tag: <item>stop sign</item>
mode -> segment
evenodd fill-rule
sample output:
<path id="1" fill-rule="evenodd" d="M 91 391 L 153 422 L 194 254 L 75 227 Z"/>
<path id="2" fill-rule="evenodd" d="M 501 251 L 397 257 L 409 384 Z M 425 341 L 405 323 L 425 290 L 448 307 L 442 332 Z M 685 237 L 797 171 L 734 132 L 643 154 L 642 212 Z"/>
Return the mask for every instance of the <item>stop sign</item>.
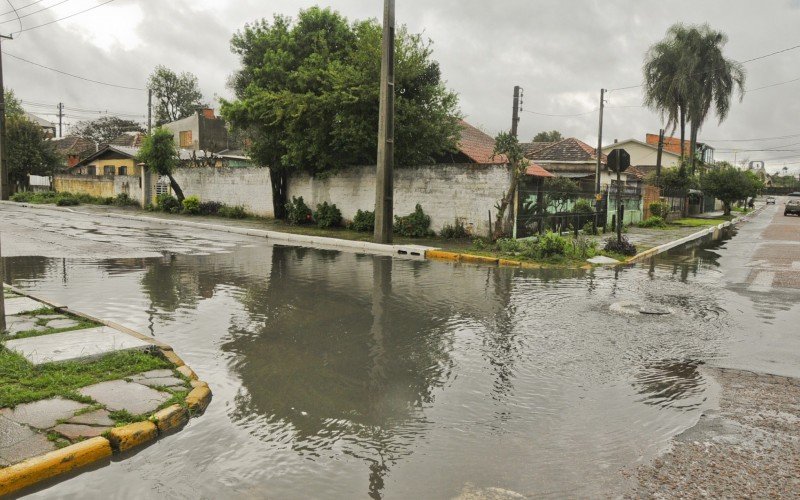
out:
<path id="1" fill-rule="evenodd" d="M 630 167 L 630 156 L 628 152 L 623 149 L 614 149 L 607 155 L 607 164 L 610 169 L 615 172 L 623 172 Z"/>

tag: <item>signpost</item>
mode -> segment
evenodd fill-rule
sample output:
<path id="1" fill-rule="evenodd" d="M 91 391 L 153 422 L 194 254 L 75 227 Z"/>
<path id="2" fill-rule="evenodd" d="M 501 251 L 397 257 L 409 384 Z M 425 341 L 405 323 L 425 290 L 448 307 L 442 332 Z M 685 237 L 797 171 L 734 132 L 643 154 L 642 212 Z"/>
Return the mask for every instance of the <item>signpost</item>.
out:
<path id="1" fill-rule="evenodd" d="M 607 164 L 611 170 L 616 171 L 616 202 L 617 212 L 616 221 L 617 241 L 621 243 L 621 236 L 624 212 L 621 202 L 621 178 L 620 174 L 629 168 L 630 164 L 630 155 L 623 149 L 614 149 L 609 154 L 607 158 Z"/>

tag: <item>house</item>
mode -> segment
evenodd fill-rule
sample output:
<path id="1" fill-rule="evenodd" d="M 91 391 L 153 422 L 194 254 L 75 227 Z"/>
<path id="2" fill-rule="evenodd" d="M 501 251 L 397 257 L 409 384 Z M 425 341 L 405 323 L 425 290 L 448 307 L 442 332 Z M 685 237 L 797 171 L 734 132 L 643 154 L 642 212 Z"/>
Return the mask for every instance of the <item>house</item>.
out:
<path id="1" fill-rule="evenodd" d="M 697 142 L 696 147 L 700 159 L 703 163 L 710 164 L 714 163 L 714 148 L 705 143 Z M 679 138 L 671 137 L 664 137 L 664 150 L 679 155 L 681 154 L 681 142 Z M 659 143 L 659 134 L 647 134 L 646 135 L 646 143 L 653 146 L 657 147 Z M 683 145 L 684 156 L 690 156 L 691 144 L 690 140 L 684 140 Z"/>
<path id="2" fill-rule="evenodd" d="M 56 127 L 55 123 L 50 122 L 45 119 L 30 113 L 25 112 L 24 115 L 26 119 L 40 126 L 46 138 L 51 138 L 56 137 Z"/>
<path id="3" fill-rule="evenodd" d="M 614 143 L 603 147 L 602 152 L 607 155 L 614 149 L 621 148 L 628 152 L 631 158 L 631 165 L 636 167 L 645 177 L 656 170 L 656 164 L 658 149 L 656 140 L 656 145 L 649 144 L 632 138 L 622 141 L 614 141 Z M 665 148 L 662 152 L 661 164 L 663 168 L 677 167 L 679 165 L 680 157 L 679 153 L 669 151 Z"/>
<path id="4" fill-rule="evenodd" d="M 63 160 L 63 167 L 68 168 L 74 167 L 78 162 L 94 153 L 98 151 L 99 145 L 92 140 L 87 138 L 76 136 L 69 136 L 64 138 L 51 140 L 58 156 Z"/>
<path id="5" fill-rule="evenodd" d="M 183 149 L 209 151 L 215 153 L 229 148 L 229 139 L 225 122 L 221 117 L 216 117 L 213 109 L 206 108 L 197 110 L 193 115 L 179 120 L 162 125 L 162 127 L 173 132 L 175 142 L 179 149 Z"/>
<path id="6" fill-rule="evenodd" d="M 126 132 L 108 142 L 108 145 L 115 146 L 119 146 L 131 148 L 141 148 L 144 139 L 147 135 L 145 133 L 136 131 L 129 131 L 131 132 Z"/>
<path id="7" fill-rule="evenodd" d="M 137 164 L 135 158 L 138 153 L 139 148 L 125 146 L 107 145 L 98 151 L 90 155 L 77 163 L 69 169 L 69 174 L 76 175 L 94 177 L 99 176 L 139 176 L 141 172 L 141 166 Z"/>

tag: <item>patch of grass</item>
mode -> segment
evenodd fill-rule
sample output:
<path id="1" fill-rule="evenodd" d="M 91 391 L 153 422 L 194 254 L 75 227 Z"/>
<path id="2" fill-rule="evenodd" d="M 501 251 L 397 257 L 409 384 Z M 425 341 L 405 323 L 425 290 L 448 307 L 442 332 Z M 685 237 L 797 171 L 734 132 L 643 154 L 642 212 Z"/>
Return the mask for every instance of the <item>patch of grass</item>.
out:
<path id="1" fill-rule="evenodd" d="M 114 198 L 110 197 L 106 198 L 93 196 L 82 193 L 56 192 L 52 191 L 38 192 L 22 191 L 11 196 L 11 201 L 35 204 L 55 204 L 61 206 L 65 206 L 82 204 L 110 205 L 114 202 Z"/>
<path id="2" fill-rule="evenodd" d="M 137 373 L 164 368 L 172 368 L 171 363 L 154 355 L 138 351 L 126 351 L 113 353 L 93 361 L 85 362 L 73 362 L 51 363 L 35 366 L 17 354 L 0 347 L 0 407 L 13 407 L 20 404 L 58 396 L 90 404 L 95 403 L 92 399 L 81 396 L 75 391 L 82 387 L 105 381 L 120 379 Z"/>
<path id="3" fill-rule="evenodd" d="M 49 431 L 47 434 L 47 439 L 55 444 L 58 449 L 60 449 L 70 445 L 71 443 L 61 435 L 53 431 Z"/>
<path id="4" fill-rule="evenodd" d="M 47 326 L 45 325 L 53 319 L 41 318 L 36 317 L 41 316 L 53 315 L 57 314 L 77 322 L 75 326 L 60 328 L 47 328 L 43 330 L 38 330 L 34 329 L 21 331 L 12 337 L 17 339 L 47 335 L 51 334 L 97 327 L 102 325 L 93 321 L 88 320 L 84 318 L 67 313 L 61 312 L 52 308 L 42 308 L 37 310 L 19 315 L 36 318 L 36 325 L 41 326 Z"/>
<path id="5" fill-rule="evenodd" d="M 120 427 L 129 424 L 143 421 L 147 420 L 147 415 L 141 415 L 133 414 L 125 410 L 117 410 L 109 413 L 109 418 L 115 421 L 115 426 Z"/>
<path id="6" fill-rule="evenodd" d="M 715 218 L 711 219 L 695 218 L 684 218 L 680 219 L 677 219 L 672 222 L 672 224 L 685 227 L 702 227 L 716 225 L 731 220 L 728 218 Z"/>

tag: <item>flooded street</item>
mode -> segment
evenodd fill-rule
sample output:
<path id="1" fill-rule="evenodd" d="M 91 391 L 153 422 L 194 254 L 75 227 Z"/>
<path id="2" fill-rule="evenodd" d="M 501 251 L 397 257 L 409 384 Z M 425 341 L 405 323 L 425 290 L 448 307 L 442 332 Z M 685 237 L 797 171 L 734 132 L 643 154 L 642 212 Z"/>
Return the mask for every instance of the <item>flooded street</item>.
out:
<path id="1" fill-rule="evenodd" d="M 263 239 L 200 230 L 3 205 L 0 210 L 7 279 L 13 285 L 138 330 L 170 344 L 212 387 L 215 396 L 204 417 L 133 455 L 60 483 L 57 490 L 44 488 L 32 496 L 46 498 L 250 498 L 448 498 L 496 487 L 528 496 L 587 496 L 620 493 L 626 488 L 624 473 L 662 453 L 675 435 L 694 425 L 703 411 L 716 406 L 718 386 L 701 371 L 704 364 L 800 376 L 798 334 L 800 285 L 752 276 L 751 262 L 769 262 L 771 250 L 757 244 L 775 214 L 774 206 L 743 227 L 734 238 L 678 249 L 636 266 L 587 270 L 529 270 L 398 259 L 274 245 Z M 671 314 L 626 314 L 618 305 L 631 302 Z"/>

